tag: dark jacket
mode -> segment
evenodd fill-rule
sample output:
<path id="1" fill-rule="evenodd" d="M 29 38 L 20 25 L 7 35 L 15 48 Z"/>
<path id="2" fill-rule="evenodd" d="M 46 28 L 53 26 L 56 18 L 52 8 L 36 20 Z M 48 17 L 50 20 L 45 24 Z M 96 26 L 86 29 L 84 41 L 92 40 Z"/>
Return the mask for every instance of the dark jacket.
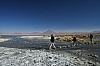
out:
<path id="1" fill-rule="evenodd" d="M 54 42 L 54 36 L 51 36 L 51 37 L 50 41 L 53 42 Z"/>
<path id="2" fill-rule="evenodd" d="M 76 41 L 76 37 L 73 37 L 73 41 Z"/>
<path id="3" fill-rule="evenodd" d="M 91 40 L 93 37 L 93 35 L 91 33 L 89 37 Z"/>

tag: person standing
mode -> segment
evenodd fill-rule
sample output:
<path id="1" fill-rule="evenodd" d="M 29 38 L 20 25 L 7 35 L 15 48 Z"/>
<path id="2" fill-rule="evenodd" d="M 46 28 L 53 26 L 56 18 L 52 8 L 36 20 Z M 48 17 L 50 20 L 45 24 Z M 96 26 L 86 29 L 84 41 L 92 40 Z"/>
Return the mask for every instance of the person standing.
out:
<path id="1" fill-rule="evenodd" d="M 51 44 L 49 48 L 50 50 L 52 46 L 56 49 L 56 48 L 54 44 L 54 39 L 55 41 L 53 34 L 51 34 L 51 40 L 50 38 Z"/>
<path id="2" fill-rule="evenodd" d="M 76 46 L 76 37 L 74 35 L 73 40 L 73 46 Z"/>
<path id="3" fill-rule="evenodd" d="M 93 43 L 92 38 L 93 40 L 93 34 L 91 32 L 89 36 L 91 45 Z"/>

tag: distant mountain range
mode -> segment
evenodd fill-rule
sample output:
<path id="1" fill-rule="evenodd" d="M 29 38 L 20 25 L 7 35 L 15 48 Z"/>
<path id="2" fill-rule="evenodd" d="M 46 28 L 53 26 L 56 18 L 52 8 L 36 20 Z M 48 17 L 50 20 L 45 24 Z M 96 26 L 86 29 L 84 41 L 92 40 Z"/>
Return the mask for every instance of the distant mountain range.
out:
<path id="1" fill-rule="evenodd" d="M 31 33 L 34 34 L 83 34 L 90 33 L 94 33 L 99 34 L 100 32 L 100 31 L 96 31 L 88 32 L 74 32 L 70 33 L 64 32 L 58 32 L 58 33 L 51 30 L 49 30 L 47 31 L 42 33 L 36 32 Z"/>
<path id="2" fill-rule="evenodd" d="M 43 33 L 41 34 L 57 34 L 57 33 L 51 30 L 49 30 Z"/>
<path id="3" fill-rule="evenodd" d="M 96 34 L 94 33 L 99 34 L 100 34 L 100 31 L 93 31 L 92 33 Z"/>
<path id="4" fill-rule="evenodd" d="M 44 35 L 57 34 L 68 34 L 66 33 L 60 32 L 58 33 L 51 30 L 48 30 L 42 33 L 38 32 L 26 33 L 12 33 L 15 34 L 28 34 L 33 35 L 31 34 L 36 35 Z"/>
<path id="5" fill-rule="evenodd" d="M 44 35 L 57 34 L 82 34 L 91 33 L 96 34 L 100 34 L 100 31 L 96 31 L 88 32 L 74 32 L 70 33 L 64 32 L 57 32 L 50 30 L 48 30 L 42 33 L 38 32 L 28 33 L 12 33 L 15 35 L 25 35 L 23 34 L 28 35 Z M 8 33 L 3 33 L 6 34 L 10 34 Z M 0 34 L 4 34 L 2 33 L 0 32 Z"/>
<path id="6" fill-rule="evenodd" d="M 39 32 L 34 32 L 32 33 L 28 33 L 31 34 L 43 34 Z"/>
<path id="7" fill-rule="evenodd" d="M 31 34 L 36 35 L 43 35 L 47 34 L 45 35 L 50 34 L 57 34 L 57 33 L 51 30 L 49 30 L 47 31 L 42 33 L 38 32 L 26 33 L 12 33 L 15 34 L 28 34 L 33 35 Z"/>

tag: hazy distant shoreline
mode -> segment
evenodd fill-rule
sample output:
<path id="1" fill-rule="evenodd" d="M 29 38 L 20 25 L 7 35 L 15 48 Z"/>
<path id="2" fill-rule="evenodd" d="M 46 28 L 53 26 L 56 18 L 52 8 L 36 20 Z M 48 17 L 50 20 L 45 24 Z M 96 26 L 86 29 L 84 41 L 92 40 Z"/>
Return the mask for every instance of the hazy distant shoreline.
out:
<path id="1" fill-rule="evenodd" d="M 28 33 L 0 33 L 0 35 L 4 35 L 17 36 L 38 36 L 47 35 L 48 36 L 52 34 L 57 35 L 68 35 L 81 34 L 87 34 L 91 33 L 96 34 L 100 34 L 100 31 L 96 31 L 86 32 L 57 32 L 50 30 L 48 30 L 42 33 L 38 32 Z"/>

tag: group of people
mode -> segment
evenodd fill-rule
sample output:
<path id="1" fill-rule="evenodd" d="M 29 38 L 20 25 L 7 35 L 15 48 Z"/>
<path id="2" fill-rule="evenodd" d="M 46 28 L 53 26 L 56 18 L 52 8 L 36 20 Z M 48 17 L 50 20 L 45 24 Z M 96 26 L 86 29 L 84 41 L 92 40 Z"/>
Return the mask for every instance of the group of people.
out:
<path id="1" fill-rule="evenodd" d="M 49 48 L 50 49 L 52 49 L 52 45 L 56 50 L 56 48 L 54 44 L 55 39 L 54 38 L 53 34 L 51 34 L 51 40 L 50 38 L 51 44 Z M 92 38 L 93 40 L 93 34 L 91 32 L 89 36 L 91 45 L 93 43 Z M 73 46 L 76 46 L 76 42 L 77 40 L 75 36 L 74 35 L 72 42 L 73 40 Z"/>
<path id="2" fill-rule="evenodd" d="M 94 43 L 93 42 L 92 38 L 93 40 L 93 34 L 91 32 L 89 36 L 88 36 L 90 40 L 90 44 Z M 76 37 L 73 37 L 73 44 L 75 47 L 76 43 Z"/>

